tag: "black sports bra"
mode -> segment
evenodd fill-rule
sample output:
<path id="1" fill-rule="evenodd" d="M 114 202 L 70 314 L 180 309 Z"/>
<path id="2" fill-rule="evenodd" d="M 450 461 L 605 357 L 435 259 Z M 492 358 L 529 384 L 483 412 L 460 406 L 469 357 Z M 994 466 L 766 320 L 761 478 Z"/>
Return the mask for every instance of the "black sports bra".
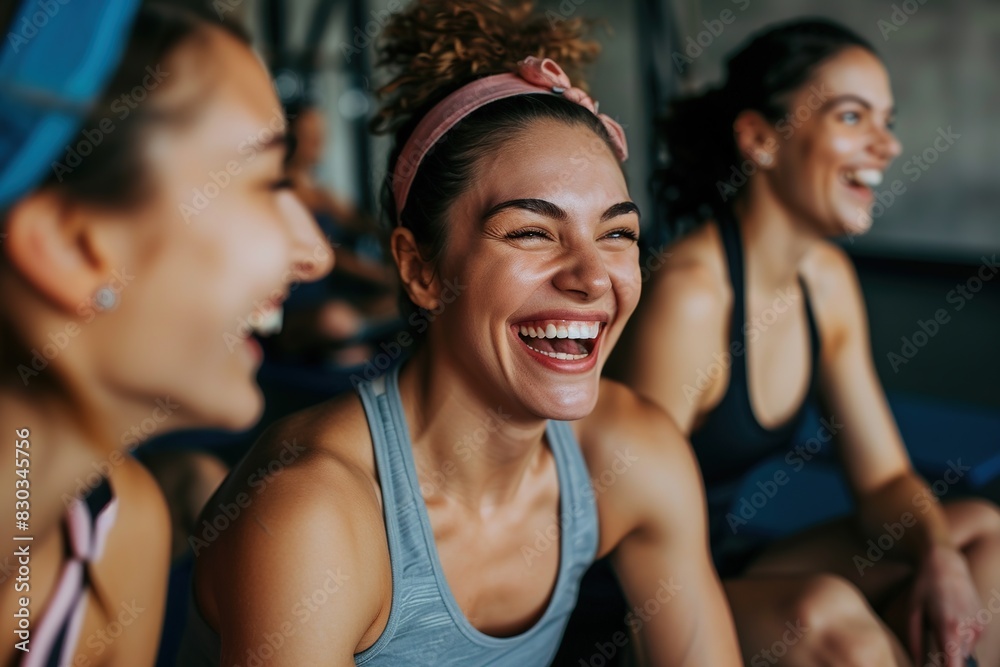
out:
<path id="1" fill-rule="evenodd" d="M 773 429 L 764 428 L 756 419 L 751 405 L 748 382 L 745 333 L 747 329 L 744 264 L 739 227 L 735 219 L 729 216 L 720 218 L 719 227 L 728 264 L 728 271 L 734 295 L 729 337 L 731 355 L 730 379 L 722 400 L 707 416 L 704 422 L 691 436 L 691 442 L 698 458 L 707 487 L 737 480 L 762 460 L 789 447 L 815 386 L 820 346 L 820 339 L 805 282 L 799 278 L 804 297 L 810 335 L 811 355 L 811 375 L 806 399 L 785 423 Z"/>

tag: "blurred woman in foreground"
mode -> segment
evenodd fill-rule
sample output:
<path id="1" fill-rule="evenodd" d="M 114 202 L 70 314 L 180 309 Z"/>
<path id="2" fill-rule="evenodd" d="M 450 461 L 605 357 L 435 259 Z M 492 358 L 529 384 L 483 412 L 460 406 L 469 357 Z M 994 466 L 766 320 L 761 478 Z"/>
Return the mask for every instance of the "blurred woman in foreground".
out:
<path id="1" fill-rule="evenodd" d="M 0 485 L 17 500 L 17 520 L 6 529 L 18 578 L 4 585 L 0 599 L 5 636 L 18 638 L 1 649 L 2 664 L 152 665 L 158 644 L 167 577 L 170 533 L 164 501 L 151 477 L 127 453 L 154 435 L 190 427 L 246 428 L 261 414 L 261 396 L 254 380 L 260 350 L 249 334 L 276 317 L 290 284 L 323 276 L 333 262 L 331 252 L 284 179 L 284 120 L 267 74 L 241 35 L 166 4 L 113 1 L 60 4 L 42 27 L 29 31 L 43 7 L 24 1 L 7 16 L 12 36 L 0 49 L 0 213 L 2 228 L 0 335 L 4 376 L 0 392 L 0 425 L 13 444 L 3 462 Z"/>

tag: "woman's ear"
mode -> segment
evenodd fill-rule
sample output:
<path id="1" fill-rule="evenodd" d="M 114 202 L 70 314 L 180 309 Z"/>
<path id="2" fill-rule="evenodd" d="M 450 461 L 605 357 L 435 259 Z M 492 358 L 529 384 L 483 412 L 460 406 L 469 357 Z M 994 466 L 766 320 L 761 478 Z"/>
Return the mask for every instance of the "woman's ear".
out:
<path id="1" fill-rule="evenodd" d="M 776 164 L 779 147 L 775 130 L 771 123 L 758 112 L 753 110 L 745 110 L 739 114 L 733 124 L 733 129 L 735 141 L 740 154 L 746 159 L 752 160 L 761 168 L 767 169 L 772 167 Z"/>
<path id="2" fill-rule="evenodd" d="M 440 286 L 433 263 L 423 258 L 411 230 L 401 227 L 393 229 L 390 240 L 390 246 L 393 257 L 399 269 L 401 283 L 413 303 L 422 308 L 432 310 L 439 305 Z"/>
<path id="3" fill-rule="evenodd" d="M 23 280 L 57 308 L 73 313 L 101 287 L 111 271 L 110 264 L 83 210 L 72 206 L 52 192 L 43 190 L 34 192 L 15 203 L 6 216 L 5 229 L 6 237 L 1 247 L 15 270 L 22 276 Z"/>

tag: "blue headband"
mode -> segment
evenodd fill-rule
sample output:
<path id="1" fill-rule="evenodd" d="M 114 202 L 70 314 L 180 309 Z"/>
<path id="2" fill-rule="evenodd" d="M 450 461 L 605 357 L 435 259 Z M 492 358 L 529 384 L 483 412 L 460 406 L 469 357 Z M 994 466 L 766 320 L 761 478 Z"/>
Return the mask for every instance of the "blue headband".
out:
<path id="1" fill-rule="evenodd" d="M 38 186 L 45 178 L 47 170 L 80 129 L 88 113 L 117 69 L 141 0 L 25 0 L 0 45 L 0 210 Z"/>

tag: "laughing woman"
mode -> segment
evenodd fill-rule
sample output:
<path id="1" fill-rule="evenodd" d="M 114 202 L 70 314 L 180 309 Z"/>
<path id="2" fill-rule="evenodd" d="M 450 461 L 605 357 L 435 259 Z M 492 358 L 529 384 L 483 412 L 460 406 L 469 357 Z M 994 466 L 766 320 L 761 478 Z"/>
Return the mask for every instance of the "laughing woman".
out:
<path id="1" fill-rule="evenodd" d="M 441 0 L 418 3 L 387 25 L 383 63 L 398 66 L 381 119 L 397 139 L 387 184 L 393 255 L 423 338 L 402 368 L 345 396 L 289 418 L 266 434 L 209 505 L 232 516 L 229 528 L 208 538 L 196 567 L 194 620 L 182 649 L 184 665 L 227 665 L 267 656 L 269 665 L 547 665 L 555 654 L 583 573 L 595 558 L 610 554 L 630 602 L 640 610 L 630 617 L 650 664 L 662 666 L 737 665 L 739 661 L 730 615 L 708 555 L 699 479 L 689 448 L 666 414 L 599 374 L 639 296 L 638 214 L 626 188 L 620 163 L 626 156 L 624 134 L 551 59 L 573 69 L 595 53 L 576 21 L 551 25 L 527 5 Z M 259 471 L 272 470 L 262 485 Z"/>
<path id="2" fill-rule="evenodd" d="M 986 502 L 968 501 L 939 506 L 912 469 L 873 367 L 864 303 L 850 259 L 827 238 L 866 232 L 872 221 L 873 188 L 901 148 L 892 131 L 894 105 L 887 72 L 869 44 L 843 28 L 824 22 L 797 22 L 761 33 L 728 61 L 727 81 L 720 89 L 676 103 L 664 128 L 673 163 L 661 184 L 674 216 L 704 222 L 672 245 L 668 264 L 655 276 L 631 327 L 626 380 L 668 410 L 691 439 L 708 486 L 712 543 L 732 606 L 746 662 L 783 635 L 786 622 L 801 622 L 811 631 L 787 648 L 780 665 L 907 665 L 926 662 L 928 648 L 937 646 L 953 667 L 975 649 L 982 665 L 1000 666 L 1000 624 L 982 629 L 975 620 L 984 599 L 1000 582 L 1000 512 Z M 814 384 L 836 420 L 846 426 L 837 435 L 845 472 L 858 500 L 858 516 L 810 530 L 757 554 L 737 550 L 724 516 L 744 473 L 769 456 L 787 451 L 808 393 Z M 917 519 L 887 559 L 861 575 L 851 557 L 907 513 Z"/>
<path id="3" fill-rule="evenodd" d="M 45 15 L 39 2 L 25 1 L 0 9 L 0 25 L 16 36 L 0 44 L 0 354 L 0 425 L 5 445 L 0 475 L 3 497 L 9 499 L 0 603 L 4 641 L 0 664 L 148 667 L 155 661 L 166 589 L 170 533 L 165 503 L 151 477 L 127 452 L 151 435 L 186 427 L 243 429 L 261 413 L 261 395 L 254 378 L 259 361 L 257 343 L 225 337 L 244 318 L 269 314 L 294 280 L 314 279 L 328 270 L 332 254 L 307 213 L 284 182 L 280 108 L 269 77 L 242 37 L 169 5 L 113 0 L 100 3 L 52 4 L 57 13 Z M 183 205 L 226 165 L 233 165 L 228 186 L 194 217 L 185 221 Z M 238 149 L 247 139 L 262 139 L 252 160 Z"/>

